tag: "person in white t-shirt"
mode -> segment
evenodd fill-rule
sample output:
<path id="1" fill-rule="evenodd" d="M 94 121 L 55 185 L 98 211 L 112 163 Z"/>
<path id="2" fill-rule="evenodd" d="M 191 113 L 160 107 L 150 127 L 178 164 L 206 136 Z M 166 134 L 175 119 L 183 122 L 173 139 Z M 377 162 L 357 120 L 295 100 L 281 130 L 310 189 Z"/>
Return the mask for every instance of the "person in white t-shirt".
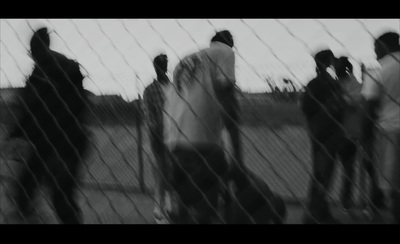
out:
<path id="1" fill-rule="evenodd" d="M 234 44 L 233 37 L 229 31 L 225 30 L 216 33 L 212 39 L 209 47 L 184 57 L 175 68 L 173 75 L 173 84 L 166 93 L 166 100 L 164 118 L 164 128 L 165 144 L 174 157 L 172 177 L 172 185 L 175 189 L 178 200 L 181 206 L 174 222 L 179 224 L 194 223 L 209 224 L 219 216 L 217 212 L 218 195 L 220 194 L 220 179 L 227 171 L 229 165 L 225 157 L 222 133 L 224 128 L 226 128 L 232 140 L 233 152 L 233 161 L 240 165 L 241 157 L 239 134 L 237 124 L 237 102 L 235 98 L 235 56 L 232 48 Z"/>
<path id="2" fill-rule="evenodd" d="M 375 40 L 375 52 L 381 67 L 379 71 L 373 74 L 367 75 L 361 91 L 367 102 L 365 107 L 371 114 L 376 113 L 377 117 L 377 151 L 379 160 L 377 162 L 381 178 L 381 186 L 387 195 L 389 200 L 388 205 L 394 218 L 396 223 L 400 223 L 400 54 L 399 33 L 387 32 Z"/>

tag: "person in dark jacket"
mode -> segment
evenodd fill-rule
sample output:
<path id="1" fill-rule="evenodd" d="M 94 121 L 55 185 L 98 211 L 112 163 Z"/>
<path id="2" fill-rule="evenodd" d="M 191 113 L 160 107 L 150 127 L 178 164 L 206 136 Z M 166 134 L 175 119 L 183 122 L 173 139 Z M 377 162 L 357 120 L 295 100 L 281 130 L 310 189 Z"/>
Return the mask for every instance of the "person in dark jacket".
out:
<path id="1" fill-rule="evenodd" d="M 336 157 L 340 157 L 344 166 L 351 165 L 348 162 L 353 160 L 354 154 L 356 148 L 354 144 L 346 138 L 343 128 L 344 109 L 346 108 L 346 102 L 343 95 L 343 91 L 332 68 L 335 63 L 335 57 L 332 51 L 328 49 L 318 52 L 315 56 L 315 60 L 317 67 L 317 76 L 307 84 L 305 93 L 302 102 L 302 109 L 305 115 L 307 121 L 312 148 L 313 172 L 309 195 L 308 211 L 303 220 L 305 224 L 318 223 L 334 223 L 335 220 L 330 211 L 328 201 L 329 188 L 331 184 L 331 180 L 334 170 L 335 161 Z"/>
<path id="2" fill-rule="evenodd" d="M 40 183 L 46 182 L 51 191 L 51 198 L 56 214 L 61 222 L 67 224 L 77 224 L 82 222 L 81 211 L 74 197 L 74 193 L 77 188 L 79 170 L 87 148 L 87 138 L 83 124 L 83 120 L 86 108 L 86 99 L 82 82 L 84 78 L 80 70 L 80 66 L 76 61 L 69 59 L 63 55 L 50 49 L 50 38 L 47 28 L 43 27 L 34 32 L 30 42 L 31 56 L 34 61 L 34 69 L 27 81 L 23 94 L 20 100 L 23 111 L 13 130 L 9 134 L 9 139 L 16 138 L 24 138 L 34 147 L 26 162 L 26 167 L 19 173 L 15 194 L 15 198 L 17 209 L 24 218 L 31 216 L 34 208 L 32 204 L 35 193 Z"/>

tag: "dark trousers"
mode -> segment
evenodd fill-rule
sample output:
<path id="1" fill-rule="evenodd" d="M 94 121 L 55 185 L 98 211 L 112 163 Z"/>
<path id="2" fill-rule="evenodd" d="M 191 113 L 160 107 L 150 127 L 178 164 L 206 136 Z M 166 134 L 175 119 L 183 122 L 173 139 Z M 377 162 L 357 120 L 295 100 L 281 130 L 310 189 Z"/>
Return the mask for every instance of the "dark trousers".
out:
<path id="1" fill-rule="evenodd" d="M 313 176 L 311 180 L 311 184 L 309 194 L 308 212 L 317 220 L 322 222 L 332 217 L 329 209 L 328 196 L 335 167 L 336 160 L 339 156 L 344 168 L 344 179 L 342 193 L 342 201 L 348 201 L 351 196 L 351 188 L 354 175 L 354 161 L 356 150 L 356 145 L 345 137 L 342 133 L 335 133 L 326 140 L 324 141 L 319 141 L 312 138 Z"/>
<path id="2" fill-rule="evenodd" d="M 172 152 L 172 185 L 178 197 L 179 212 L 177 217 L 174 222 L 178 224 L 189 224 L 193 223 L 206 224 L 212 223 L 212 219 L 217 216 L 218 202 L 218 198 L 221 193 L 222 176 L 228 171 L 228 164 L 222 149 L 214 146 L 198 146 L 194 149 L 179 147 L 175 148 Z"/>
<path id="3" fill-rule="evenodd" d="M 364 152 L 362 161 L 362 165 L 370 179 L 370 187 L 368 192 L 368 196 L 367 205 L 371 206 L 374 211 L 376 211 L 384 207 L 384 200 L 385 200 L 383 191 L 380 189 L 379 184 L 378 172 L 376 169 L 377 165 L 374 161 L 375 144 L 376 137 L 372 135 L 362 141 L 362 146 Z"/>
<path id="4" fill-rule="evenodd" d="M 156 206 L 162 209 L 164 209 L 166 192 L 170 190 L 168 183 L 170 178 L 170 173 L 169 175 L 170 170 L 168 157 L 169 155 L 164 144 L 163 139 L 162 132 L 150 131 L 149 136 L 152 152 L 154 156 L 155 160 L 155 164 L 152 165 L 153 176 L 155 181 L 155 194 L 154 194 Z"/>
<path id="5" fill-rule="evenodd" d="M 47 183 L 51 193 L 51 202 L 60 221 L 64 224 L 78 224 L 82 222 L 82 218 L 80 209 L 74 197 L 74 194 L 77 187 L 77 177 L 80 166 L 80 158 L 73 156 L 74 152 L 61 158 L 52 153 L 40 151 L 36 151 L 32 156 L 27 159 L 25 166 L 18 177 L 16 186 L 15 199 L 18 210 L 25 216 L 27 216 L 31 214 L 34 207 L 32 204 L 37 190 L 41 183 Z"/>

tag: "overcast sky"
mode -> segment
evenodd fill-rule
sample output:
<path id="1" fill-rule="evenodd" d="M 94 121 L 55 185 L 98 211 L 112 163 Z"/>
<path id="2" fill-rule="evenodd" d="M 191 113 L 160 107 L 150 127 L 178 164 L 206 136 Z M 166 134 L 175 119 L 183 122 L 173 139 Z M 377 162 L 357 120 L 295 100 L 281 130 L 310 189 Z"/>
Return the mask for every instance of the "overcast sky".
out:
<path id="1" fill-rule="evenodd" d="M 189 53 L 207 47 L 211 38 L 217 30 L 228 29 L 233 34 L 235 43 L 237 82 L 244 91 L 261 92 L 268 90 L 268 85 L 263 81 L 269 76 L 278 82 L 283 78 L 291 78 L 298 86 L 305 85 L 315 74 L 315 65 L 311 54 L 323 46 L 331 48 L 337 56 L 348 55 L 355 66 L 356 75 L 360 75 L 357 63 L 363 62 L 368 66 L 376 65 L 375 55 L 373 51 L 373 38 L 387 31 L 400 32 L 400 19 L 227 19 L 47 19 L 1 19 L 0 36 L 1 51 L 0 70 L 0 87 L 24 87 L 24 77 L 32 71 L 32 61 L 27 54 L 32 30 L 45 25 L 54 31 L 51 35 L 51 48 L 79 61 L 84 68 L 83 72 L 89 76 L 85 81 L 85 88 L 97 94 L 119 94 L 127 100 L 134 100 L 152 80 L 155 75 L 151 60 L 159 53 L 164 52 L 169 56 L 169 68 L 171 73 L 179 60 Z"/>

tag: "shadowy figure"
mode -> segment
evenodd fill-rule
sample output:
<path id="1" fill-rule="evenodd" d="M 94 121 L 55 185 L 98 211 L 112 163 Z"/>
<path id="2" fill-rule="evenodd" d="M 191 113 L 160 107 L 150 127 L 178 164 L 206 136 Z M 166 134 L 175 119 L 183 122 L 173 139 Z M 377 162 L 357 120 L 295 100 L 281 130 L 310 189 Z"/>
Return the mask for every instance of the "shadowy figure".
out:
<path id="1" fill-rule="evenodd" d="M 79 64 L 50 49 L 50 38 L 47 28 L 39 28 L 33 35 L 30 42 L 31 54 L 34 61 L 34 70 L 27 80 L 21 100 L 23 113 L 17 124 L 7 137 L 10 139 L 18 137 L 25 138 L 33 146 L 33 150 L 26 161 L 26 166 L 18 176 L 15 194 L 17 209 L 24 218 L 31 216 L 34 208 L 33 203 L 36 191 L 40 184 L 45 183 L 51 190 L 51 202 L 60 221 L 65 224 L 77 224 L 83 222 L 80 208 L 73 196 L 78 186 L 78 175 L 87 146 L 87 138 L 82 123 L 85 110 L 85 94 L 82 83 L 84 78 L 80 71 Z"/>
<path id="2" fill-rule="evenodd" d="M 167 155 L 165 149 L 164 141 L 163 114 L 165 99 L 165 91 L 170 84 L 170 81 L 167 75 L 168 59 L 167 55 L 161 54 L 154 58 L 153 63 L 157 77 L 144 91 L 143 98 L 145 109 L 147 125 L 151 147 L 156 163 L 153 167 L 153 173 L 155 181 L 155 204 L 154 213 L 157 224 L 165 221 L 165 213 L 164 213 L 166 193 L 168 187 L 167 182 L 169 178 L 169 167 L 167 167 Z"/>
<path id="3" fill-rule="evenodd" d="M 366 132 L 374 134 L 376 145 L 376 150 L 378 157 L 376 162 L 369 164 L 371 168 L 374 166 L 378 168 L 379 176 L 379 184 L 385 195 L 386 199 L 385 205 L 389 208 L 392 215 L 396 223 L 400 224 L 400 81 L 400 56 L 399 33 L 387 32 L 376 39 L 374 44 L 376 56 L 380 64 L 381 68 L 378 72 L 367 75 L 362 88 L 362 94 L 366 100 L 365 107 L 371 117 L 376 116 L 376 126 L 374 131 L 371 127 L 366 127 Z M 373 196 L 374 201 L 379 201 L 382 196 L 379 194 Z"/>
<path id="4" fill-rule="evenodd" d="M 349 210 L 354 207 L 354 203 L 352 199 L 352 188 L 354 184 L 355 163 L 358 146 L 362 138 L 362 125 L 363 113 L 361 105 L 362 100 L 361 91 L 361 85 L 357 80 L 353 73 L 353 67 L 347 57 L 343 56 L 335 60 L 335 69 L 339 84 L 340 84 L 344 93 L 344 97 L 346 101 L 346 106 L 344 109 L 343 124 L 345 137 L 342 142 L 354 148 L 353 155 L 341 155 L 347 151 L 339 151 L 338 155 L 342 162 L 344 171 L 343 172 L 343 187 L 341 193 L 341 199 L 342 209 L 347 212 Z"/>
<path id="5" fill-rule="evenodd" d="M 335 164 L 336 157 L 340 156 L 342 162 L 345 167 L 350 166 L 349 161 L 353 160 L 354 154 L 356 149 L 355 145 L 347 140 L 341 126 L 343 121 L 346 102 L 343 95 L 344 93 L 336 78 L 331 68 L 335 66 L 335 57 L 331 50 L 324 50 L 317 53 L 314 58 L 317 66 L 317 76 L 308 83 L 304 94 L 302 98 L 302 109 L 305 115 L 309 131 L 312 148 L 313 172 L 313 178 L 311 179 L 309 195 L 308 212 L 304 217 L 303 221 L 305 224 L 320 223 L 335 223 L 336 221 L 332 215 L 329 207 L 328 196 Z"/>

